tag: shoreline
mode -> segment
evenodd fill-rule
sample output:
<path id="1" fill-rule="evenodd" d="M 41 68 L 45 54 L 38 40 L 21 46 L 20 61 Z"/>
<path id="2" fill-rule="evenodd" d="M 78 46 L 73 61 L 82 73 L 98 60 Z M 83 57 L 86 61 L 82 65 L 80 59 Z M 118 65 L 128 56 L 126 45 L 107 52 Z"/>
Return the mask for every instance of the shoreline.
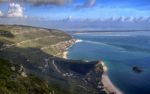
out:
<path id="1" fill-rule="evenodd" d="M 108 70 L 108 68 L 102 60 L 101 63 L 103 68 L 104 74 L 103 72 L 101 81 L 103 85 L 104 90 L 108 93 L 106 94 L 123 94 L 122 91 L 117 88 L 112 82 L 108 76 L 107 72 Z M 75 44 L 83 41 L 81 40 L 77 39 L 73 42 L 75 43 L 72 43 L 67 49 L 66 47 L 66 51 L 63 52 L 62 58 L 67 59 L 68 59 L 68 52 L 69 54 L 68 49 L 70 48 Z"/>
<path id="2" fill-rule="evenodd" d="M 61 58 L 68 59 L 67 56 L 68 58 L 68 51 L 64 51 L 66 52 L 63 52 L 63 57 Z"/>
<path id="3" fill-rule="evenodd" d="M 69 54 L 68 49 L 70 48 L 75 44 L 81 42 L 82 42 L 82 40 L 76 39 L 75 40 L 73 44 L 71 44 L 67 49 L 66 47 L 66 51 L 63 52 L 62 58 L 67 59 L 68 59 L 68 52 Z"/>
<path id="4" fill-rule="evenodd" d="M 104 72 L 102 75 L 102 77 L 101 81 L 103 84 L 104 90 L 109 94 L 123 94 L 123 92 L 116 87 L 112 82 L 109 77 L 107 73 L 108 69 L 106 65 L 105 65 L 103 61 L 102 64 Z"/>
<path id="5" fill-rule="evenodd" d="M 106 91 L 107 93 L 108 91 L 108 94 L 112 93 L 117 94 L 124 94 L 112 83 L 107 74 L 103 74 L 102 77 L 102 81 L 104 88 Z"/>

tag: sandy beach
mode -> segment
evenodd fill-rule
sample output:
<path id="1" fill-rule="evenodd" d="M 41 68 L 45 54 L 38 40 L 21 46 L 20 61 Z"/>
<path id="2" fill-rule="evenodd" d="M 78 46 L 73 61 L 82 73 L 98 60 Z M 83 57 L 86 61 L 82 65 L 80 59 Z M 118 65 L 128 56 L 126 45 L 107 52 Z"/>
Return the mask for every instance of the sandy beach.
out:
<path id="1" fill-rule="evenodd" d="M 64 50 L 62 58 L 67 59 L 68 53 L 68 51 L 67 51 L 71 46 L 72 48 L 72 45 L 76 44 L 77 43 L 82 42 L 82 40 L 76 39 L 74 43 L 74 44 L 73 44 L 68 48 L 67 49 L 65 52 Z"/>
<path id="2" fill-rule="evenodd" d="M 112 93 L 117 94 L 123 94 L 117 87 L 113 85 L 113 84 L 109 78 L 107 74 L 108 69 L 104 62 L 102 61 L 99 62 L 102 64 L 104 72 L 102 76 L 102 80 L 101 80 L 103 84 L 105 90 L 108 94 Z"/>
<path id="3" fill-rule="evenodd" d="M 103 74 L 102 77 L 102 82 L 104 86 L 104 89 L 105 87 L 106 91 L 111 92 L 115 92 L 115 94 L 123 94 L 117 87 L 113 85 L 113 84 L 109 78 L 107 74 Z"/>
<path id="4" fill-rule="evenodd" d="M 66 59 L 67 59 L 68 51 L 64 51 L 66 52 L 63 52 L 63 58 Z"/>

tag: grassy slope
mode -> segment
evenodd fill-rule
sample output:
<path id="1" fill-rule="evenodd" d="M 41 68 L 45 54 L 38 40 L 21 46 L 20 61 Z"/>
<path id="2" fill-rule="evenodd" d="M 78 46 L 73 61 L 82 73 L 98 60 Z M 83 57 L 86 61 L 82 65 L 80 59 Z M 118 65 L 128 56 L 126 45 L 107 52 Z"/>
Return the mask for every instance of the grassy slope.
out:
<path id="1" fill-rule="evenodd" d="M 60 46 L 56 47 L 54 46 L 56 45 L 63 41 L 68 41 L 68 40 L 72 39 L 72 37 L 64 33 L 59 31 L 60 30 L 52 30 L 36 28 L 23 26 L 0 26 L 0 45 L 4 44 L 3 43 L 11 45 L 12 44 L 16 44 L 13 46 L 9 47 L 9 49 L 5 49 L 4 51 L 6 51 L 10 52 L 10 54 L 14 53 L 13 56 L 16 56 L 14 55 L 15 53 L 17 57 L 18 54 L 20 54 L 24 55 L 24 57 L 30 60 L 32 59 L 32 60 L 31 62 L 32 63 L 40 63 L 44 60 L 42 59 L 34 60 L 33 59 L 38 59 L 36 58 L 41 57 L 43 58 L 45 56 L 39 56 L 40 53 L 41 55 L 41 51 L 45 52 L 46 54 L 53 55 L 58 57 L 62 57 L 62 54 L 64 50 L 63 48 L 62 50 Z M 25 49 L 27 48 L 32 48 L 37 49 L 40 51 L 34 50 L 22 50 L 20 49 Z M 12 59 L 12 56 L 7 56 L 8 54 L 5 56 L 3 57 L 8 57 Z M 3 34 L 3 32 L 5 33 L 7 34 Z M 4 48 L 6 47 L 2 47 L 0 48 Z M 32 62 L 33 61 L 35 61 L 36 62 Z"/>
<path id="2" fill-rule="evenodd" d="M 8 61 L 1 59 L 0 60 L 0 94 L 48 94 L 54 92 L 57 94 L 70 94 L 70 92 L 68 92 L 59 88 L 57 85 L 49 85 L 44 81 L 43 81 L 36 77 L 32 75 L 29 75 L 26 77 L 21 76 L 19 72 L 18 73 L 20 66 L 20 65 L 9 63 Z M 15 72 L 14 70 L 13 72 L 11 69 L 12 66 L 16 68 Z"/>
<path id="3" fill-rule="evenodd" d="M 66 41 L 71 39 L 71 36 L 68 35 L 64 33 L 59 31 L 60 30 L 53 30 L 43 29 L 30 27 L 20 26 L 0 26 L 0 33 L 3 32 L 4 32 L 8 35 L 7 36 L 5 35 L 1 36 L 0 34 L 1 40 L 2 38 L 14 43 L 15 44 L 17 44 L 17 45 L 15 46 L 19 47 L 23 47 L 25 48 L 30 47 L 35 48 L 33 47 L 37 48 L 41 48 L 46 47 L 50 45 L 53 45 L 62 41 Z M 17 43 L 19 43 L 18 45 Z"/>

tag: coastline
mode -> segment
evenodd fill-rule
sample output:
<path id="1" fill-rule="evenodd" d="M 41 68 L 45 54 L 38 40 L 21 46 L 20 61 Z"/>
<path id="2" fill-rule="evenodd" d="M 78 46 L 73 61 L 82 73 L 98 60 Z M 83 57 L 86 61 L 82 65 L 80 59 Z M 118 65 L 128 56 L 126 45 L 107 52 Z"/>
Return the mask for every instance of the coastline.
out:
<path id="1" fill-rule="evenodd" d="M 107 74 L 103 74 L 102 77 L 102 81 L 104 88 L 106 91 L 107 92 L 109 93 L 107 94 L 111 93 L 118 94 L 124 94 L 115 86 L 114 85 L 109 78 Z"/>
<path id="2" fill-rule="evenodd" d="M 103 85 L 104 90 L 108 93 L 106 94 L 123 94 L 122 91 L 119 90 L 112 82 L 109 78 L 107 74 L 108 69 L 104 62 L 102 60 L 101 63 L 103 68 L 104 74 L 103 72 L 101 81 Z M 63 53 L 62 58 L 67 59 L 68 59 L 68 49 L 73 46 L 73 45 L 77 43 L 82 42 L 82 40 L 76 39 L 75 38 L 74 42 L 71 43 L 69 47 L 67 47 L 65 51 Z"/>
<path id="3" fill-rule="evenodd" d="M 101 80 L 103 84 L 104 90 L 109 94 L 123 94 L 123 92 L 118 89 L 112 82 L 108 76 L 107 71 L 108 69 L 104 63 L 102 63 L 103 68 L 104 72 L 102 76 L 102 79 Z"/>
<path id="4" fill-rule="evenodd" d="M 63 52 L 63 58 L 66 59 L 67 59 L 68 51 L 64 51 L 66 52 Z"/>
<path id="5" fill-rule="evenodd" d="M 73 43 L 72 42 L 68 48 L 66 48 L 66 49 L 63 53 L 62 58 L 67 59 L 68 59 L 68 49 L 71 47 L 73 47 L 71 46 L 77 43 L 82 42 L 82 40 L 76 39 L 75 40 Z"/>

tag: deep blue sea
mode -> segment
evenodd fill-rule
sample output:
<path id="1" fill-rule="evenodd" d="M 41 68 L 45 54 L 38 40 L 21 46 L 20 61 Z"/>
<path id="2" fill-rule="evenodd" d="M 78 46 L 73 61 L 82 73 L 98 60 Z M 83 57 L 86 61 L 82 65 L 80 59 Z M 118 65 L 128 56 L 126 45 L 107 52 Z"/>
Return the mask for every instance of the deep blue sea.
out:
<path id="1" fill-rule="evenodd" d="M 73 59 L 92 60 L 104 60 L 108 68 L 108 73 L 109 77 L 115 86 L 119 88 L 125 94 L 150 94 L 150 31 L 136 31 L 130 32 L 126 31 L 122 32 L 113 32 L 115 31 L 109 32 L 94 32 L 90 31 L 92 32 L 80 33 L 72 33 L 73 37 L 74 37 L 83 41 L 72 46 L 69 50 L 68 58 Z M 143 72 L 141 73 L 137 73 L 132 70 L 132 66 L 137 66 L 143 70 Z"/>

